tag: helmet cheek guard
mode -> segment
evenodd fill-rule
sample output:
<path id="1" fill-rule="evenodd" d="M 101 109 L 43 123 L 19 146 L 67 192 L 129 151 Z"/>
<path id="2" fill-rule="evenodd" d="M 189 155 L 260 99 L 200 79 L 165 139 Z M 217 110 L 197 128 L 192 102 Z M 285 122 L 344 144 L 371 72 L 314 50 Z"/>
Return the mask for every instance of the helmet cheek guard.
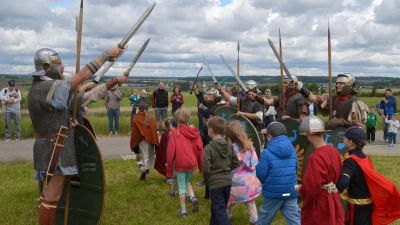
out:
<path id="1" fill-rule="evenodd" d="M 354 92 L 356 92 L 355 87 L 355 80 L 354 76 L 350 73 L 345 73 L 341 74 L 338 74 L 337 77 L 336 83 L 344 83 L 344 85 L 341 92 L 339 93 L 337 92 L 337 94 L 340 95 L 345 95 Z M 336 91 L 337 91 L 337 87 L 336 86 Z"/>
<path id="2" fill-rule="evenodd" d="M 60 64 L 62 64 L 61 58 L 59 56 L 57 52 L 51 49 L 47 48 L 42 48 L 35 53 L 34 60 L 35 68 L 35 72 L 31 73 L 32 76 L 46 76 L 51 79 L 61 79 L 62 77 L 60 73 Z M 45 64 L 49 65 L 49 69 L 45 69 Z"/>

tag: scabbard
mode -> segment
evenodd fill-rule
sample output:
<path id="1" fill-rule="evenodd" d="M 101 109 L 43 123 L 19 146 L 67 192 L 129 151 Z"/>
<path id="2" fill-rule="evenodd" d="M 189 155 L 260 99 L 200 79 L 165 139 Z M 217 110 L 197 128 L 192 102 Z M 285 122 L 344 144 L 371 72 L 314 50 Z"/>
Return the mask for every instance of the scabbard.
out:
<path id="1" fill-rule="evenodd" d="M 57 134 L 55 143 L 54 141 L 54 146 L 51 158 L 47 169 L 45 182 L 45 186 L 46 188 L 51 179 L 54 175 L 54 173 L 58 164 L 58 161 L 60 157 L 65 141 L 67 137 L 68 127 L 62 126 L 61 126 L 58 133 Z"/>

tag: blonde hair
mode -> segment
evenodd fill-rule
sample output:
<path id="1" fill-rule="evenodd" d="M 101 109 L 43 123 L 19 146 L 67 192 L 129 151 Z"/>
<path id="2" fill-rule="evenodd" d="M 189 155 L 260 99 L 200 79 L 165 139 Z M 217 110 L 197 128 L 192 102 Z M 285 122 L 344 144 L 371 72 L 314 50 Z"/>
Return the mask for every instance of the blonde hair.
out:
<path id="1" fill-rule="evenodd" d="M 186 111 L 181 109 L 179 110 L 178 110 L 174 113 L 174 117 L 176 118 L 178 133 L 177 131 L 177 136 L 179 136 L 179 129 L 181 125 L 188 125 L 188 122 L 190 118 L 190 116 L 189 112 Z"/>
<path id="2" fill-rule="evenodd" d="M 248 139 L 247 135 L 244 130 L 243 126 L 240 121 L 236 120 L 229 122 L 226 127 L 226 133 L 227 137 L 231 140 L 231 142 L 236 144 L 239 148 L 241 152 L 245 152 L 251 149 L 252 148 L 252 144 Z"/>
<path id="3" fill-rule="evenodd" d="M 137 95 L 138 94 L 138 90 L 137 89 L 133 89 L 132 93 L 132 95 L 135 91 Z"/>
<path id="4" fill-rule="evenodd" d="M 143 93 L 147 94 L 146 90 L 144 89 L 141 90 L 141 95 Z"/>
<path id="5" fill-rule="evenodd" d="M 145 128 L 148 128 L 150 126 L 149 122 L 150 118 L 150 114 L 148 112 L 148 104 L 144 102 L 142 102 L 138 104 L 139 112 L 144 112 L 145 117 L 143 122 L 143 126 L 144 124 Z M 139 116 L 141 116 L 140 114 Z"/>

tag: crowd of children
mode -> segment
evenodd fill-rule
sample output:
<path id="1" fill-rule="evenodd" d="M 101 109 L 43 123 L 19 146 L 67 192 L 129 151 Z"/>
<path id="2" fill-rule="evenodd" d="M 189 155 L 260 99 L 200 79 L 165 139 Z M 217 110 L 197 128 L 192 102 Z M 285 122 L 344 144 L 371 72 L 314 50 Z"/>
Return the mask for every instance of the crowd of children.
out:
<path id="1" fill-rule="evenodd" d="M 271 224 L 277 212 L 281 211 L 287 224 L 330 224 L 334 225 L 345 224 L 353 225 L 362 224 L 387 224 L 400 218 L 400 195 L 394 184 L 373 170 L 372 163 L 362 150 L 367 143 L 374 144 L 377 119 L 372 106 L 368 114 L 367 131 L 354 125 L 338 135 L 344 138 L 344 144 L 349 150 L 350 157 L 343 160 L 338 151 L 324 141 L 325 130 L 323 122 L 317 117 L 312 115 L 303 120 L 299 128 L 301 135 L 305 135 L 308 141 L 314 146 L 314 150 L 307 160 L 307 168 L 302 178 L 302 184 L 298 184 L 297 178 L 299 169 L 297 154 L 287 134 L 286 127 L 278 121 L 270 123 L 266 130 L 268 142 L 259 159 L 251 142 L 244 131 L 242 123 L 238 121 L 225 122 L 221 117 L 215 116 L 211 108 L 203 111 L 204 126 L 201 130 L 189 125 L 190 113 L 179 108 L 174 114 L 174 118 L 165 121 L 165 129 L 159 142 L 154 120 L 147 111 L 149 106 L 143 102 L 138 104 L 138 111 L 132 120 L 131 149 L 136 152 L 139 169 L 141 173 L 140 180 L 149 180 L 149 169 L 153 167 L 167 179 L 167 183 L 171 185 L 171 190 L 168 194 L 172 197 L 179 196 L 180 210 L 178 216 L 187 218 L 186 200 L 190 201 L 190 211 L 195 214 L 199 209 L 199 199 L 195 196 L 191 182 L 191 177 L 196 169 L 203 175 L 205 187 L 205 199 L 211 199 L 210 224 L 231 224 L 234 205 L 241 202 L 248 208 L 250 224 Z M 390 120 L 385 120 L 389 125 L 389 146 L 396 146 L 396 134 L 400 125 L 395 113 Z M 340 193 L 347 189 L 348 198 L 345 211 L 340 203 Z M 258 213 L 255 199 L 262 193 L 264 198 Z M 298 202 L 300 196 L 302 200 L 301 211 Z"/>

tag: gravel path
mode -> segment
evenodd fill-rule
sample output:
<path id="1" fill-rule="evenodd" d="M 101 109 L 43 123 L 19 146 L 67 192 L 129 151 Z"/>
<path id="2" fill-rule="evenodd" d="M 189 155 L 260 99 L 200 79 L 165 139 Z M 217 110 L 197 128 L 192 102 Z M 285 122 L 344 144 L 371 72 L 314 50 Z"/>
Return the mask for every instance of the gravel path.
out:
<path id="1" fill-rule="evenodd" d="M 130 151 L 130 136 L 126 135 L 114 136 L 102 136 L 98 137 L 98 144 L 103 155 L 103 159 L 122 159 L 126 160 L 134 158 L 134 153 Z M 0 140 L 0 162 L 27 161 L 31 162 L 33 158 L 32 150 L 34 139 L 29 139 L 25 140 L 17 141 L 13 140 L 5 142 Z M 377 131 L 376 136 L 376 141 L 374 146 L 370 144 L 365 147 L 363 151 L 367 154 L 376 155 L 400 155 L 400 144 L 396 147 L 388 147 L 387 143 L 380 142 L 383 136 L 383 131 Z"/>

